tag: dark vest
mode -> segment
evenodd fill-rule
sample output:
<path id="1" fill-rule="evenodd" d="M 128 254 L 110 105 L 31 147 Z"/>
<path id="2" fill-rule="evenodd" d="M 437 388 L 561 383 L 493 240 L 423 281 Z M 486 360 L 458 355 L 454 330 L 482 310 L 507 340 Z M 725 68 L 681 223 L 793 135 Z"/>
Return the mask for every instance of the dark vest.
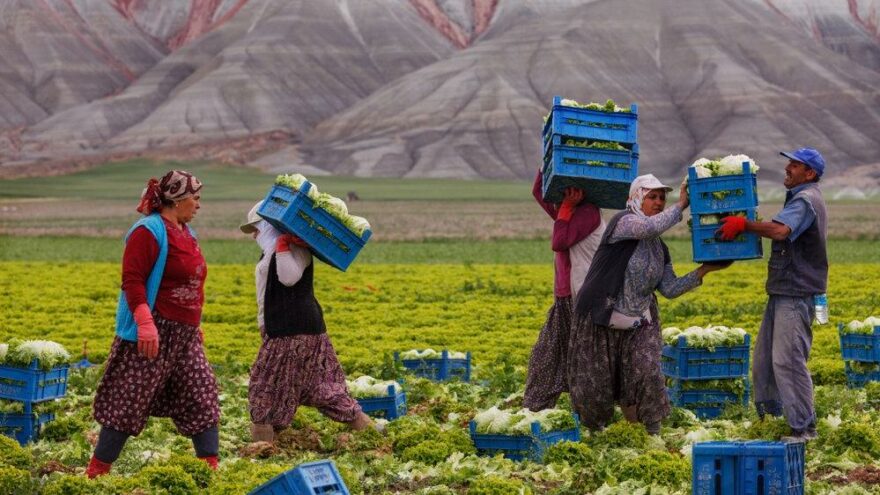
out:
<path id="1" fill-rule="evenodd" d="M 276 257 L 274 253 L 269 264 L 264 300 L 264 320 L 266 333 L 269 338 L 305 334 L 319 334 L 327 332 L 321 307 L 314 295 L 313 288 L 313 282 L 314 262 L 310 263 L 304 271 L 300 280 L 292 286 L 286 286 L 279 281 L 276 268 Z"/>
<path id="2" fill-rule="evenodd" d="M 802 297 L 825 293 L 827 289 L 828 267 L 826 247 L 827 223 L 826 206 L 818 184 L 812 183 L 787 200 L 786 203 L 797 198 L 805 199 L 810 205 L 815 213 L 815 221 L 793 242 L 787 238 L 781 241 L 773 240 L 771 244 L 771 254 L 768 264 L 768 276 L 766 284 L 766 293 L 773 295 L 797 296 Z"/>
<path id="3" fill-rule="evenodd" d="M 633 212 L 623 211 L 614 216 L 608 224 L 587 275 L 578 295 L 576 310 L 578 317 L 583 318 L 592 313 L 593 324 L 608 326 L 610 318 L 617 300 L 622 292 L 626 270 L 630 260 L 639 242 L 638 238 L 609 243 L 610 238 L 617 224 L 622 217 Z M 661 241 L 664 252 L 665 263 L 668 263 L 670 259 L 667 246 Z"/>

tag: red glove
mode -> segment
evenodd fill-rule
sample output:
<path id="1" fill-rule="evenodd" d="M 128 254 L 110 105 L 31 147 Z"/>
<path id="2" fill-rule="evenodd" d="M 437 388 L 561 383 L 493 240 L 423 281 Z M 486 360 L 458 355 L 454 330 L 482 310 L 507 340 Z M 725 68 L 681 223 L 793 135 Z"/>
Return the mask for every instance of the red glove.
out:
<path id="1" fill-rule="evenodd" d="M 563 202 L 562 203 L 557 213 L 557 220 L 569 221 L 571 218 L 576 207 L 584 199 L 584 193 L 581 189 L 570 187 L 565 190 Z"/>
<path id="2" fill-rule="evenodd" d="M 158 331 L 156 327 L 149 308 L 147 304 L 141 304 L 134 309 L 133 314 L 137 327 L 137 349 L 140 354 L 150 359 L 156 358 L 159 352 L 159 340 Z"/>
<path id="3" fill-rule="evenodd" d="M 308 248 L 308 244 L 297 236 L 290 234 L 282 234 L 276 242 L 276 253 L 285 252 L 290 250 L 290 244 L 296 245 L 296 246 Z"/>
<path id="4" fill-rule="evenodd" d="M 727 241 L 732 241 L 740 234 L 746 230 L 746 218 L 737 216 L 728 216 L 721 219 L 722 226 L 717 231 L 721 232 L 720 239 Z"/>

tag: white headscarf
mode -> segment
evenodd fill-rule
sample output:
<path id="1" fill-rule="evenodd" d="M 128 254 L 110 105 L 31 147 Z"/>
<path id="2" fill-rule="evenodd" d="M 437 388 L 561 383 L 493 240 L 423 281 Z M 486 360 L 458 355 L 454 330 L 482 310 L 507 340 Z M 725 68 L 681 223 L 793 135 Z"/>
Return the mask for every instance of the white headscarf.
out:
<path id="1" fill-rule="evenodd" d="M 627 204 L 627 208 L 638 216 L 643 217 L 647 217 L 642 208 L 642 204 L 645 197 L 651 190 L 658 189 L 665 189 L 667 192 L 673 189 L 663 184 L 652 174 L 638 176 L 631 184 Z"/>
<path id="2" fill-rule="evenodd" d="M 277 239 L 283 234 L 276 229 L 266 220 L 260 220 L 255 226 L 259 232 L 256 238 L 256 241 L 260 246 L 264 254 L 268 256 L 274 253 Z"/>

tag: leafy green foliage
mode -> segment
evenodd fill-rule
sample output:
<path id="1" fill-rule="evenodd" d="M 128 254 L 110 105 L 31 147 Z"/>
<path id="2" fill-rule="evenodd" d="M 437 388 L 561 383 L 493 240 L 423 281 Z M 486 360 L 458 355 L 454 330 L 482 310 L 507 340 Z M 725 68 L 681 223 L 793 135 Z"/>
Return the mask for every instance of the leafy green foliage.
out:
<path id="1" fill-rule="evenodd" d="M 583 442 L 563 441 L 552 445 L 547 448 L 544 455 L 543 462 L 547 464 L 556 463 L 566 463 L 572 466 L 585 466 L 594 461 L 594 452 Z"/>
<path id="2" fill-rule="evenodd" d="M 533 491 L 521 481 L 514 479 L 491 476 L 492 475 L 478 478 L 472 482 L 468 490 L 468 495 L 509 495 L 513 494 L 530 495 Z"/>
<path id="3" fill-rule="evenodd" d="M 639 480 L 649 484 L 653 483 L 671 487 L 675 487 L 685 484 L 690 480 L 691 472 L 690 462 L 683 456 L 664 451 L 653 450 L 636 458 L 626 462 L 621 466 L 619 480 L 625 480 L 630 479 Z"/>
<path id="4" fill-rule="evenodd" d="M 31 477 L 29 472 L 25 470 L 10 466 L 0 466 L 0 493 L 11 495 L 30 495 L 33 491 L 34 482 Z"/>
<path id="5" fill-rule="evenodd" d="M 33 468 L 33 457 L 31 452 L 21 447 L 16 440 L 0 434 L 0 466 L 8 466 L 25 470 Z"/>
<path id="6" fill-rule="evenodd" d="M 754 421 L 746 430 L 746 437 L 750 439 L 779 440 L 781 437 L 789 435 L 792 430 L 784 418 L 778 418 L 770 416 L 765 416 L 763 420 Z"/>
<path id="7" fill-rule="evenodd" d="M 595 450 L 610 448 L 620 448 L 643 449 L 649 444 L 649 435 L 643 424 L 637 423 L 633 423 L 624 420 L 612 424 L 603 430 L 590 436 L 587 441 L 588 445 Z"/>

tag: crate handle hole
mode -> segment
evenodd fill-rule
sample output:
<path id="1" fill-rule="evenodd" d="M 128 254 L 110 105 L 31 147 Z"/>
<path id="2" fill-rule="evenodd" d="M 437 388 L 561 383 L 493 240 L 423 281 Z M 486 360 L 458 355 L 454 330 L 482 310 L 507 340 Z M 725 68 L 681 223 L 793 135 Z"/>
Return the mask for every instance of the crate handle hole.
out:
<path id="1" fill-rule="evenodd" d="M 764 477 L 763 475 L 759 475 L 757 479 L 757 495 L 764 495 Z M 759 462 L 760 465 L 763 465 L 763 462 Z"/>
<path id="2" fill-rule="evenodd" d="M 714 478 L 715 483 L 715 488 L 713 493 L 717 494 L 721 494 L 722 492 L 722 482 L 721 475 L 716 473 L 715 477 Z"/>

